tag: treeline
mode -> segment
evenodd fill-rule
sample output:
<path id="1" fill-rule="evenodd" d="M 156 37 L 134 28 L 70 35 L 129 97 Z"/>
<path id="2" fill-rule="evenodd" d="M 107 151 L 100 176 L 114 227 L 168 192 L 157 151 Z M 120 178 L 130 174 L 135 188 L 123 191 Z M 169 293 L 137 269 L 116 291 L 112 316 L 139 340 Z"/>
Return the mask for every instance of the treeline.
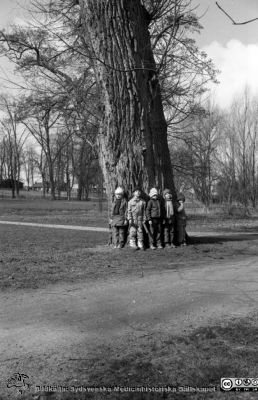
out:
<path id="1" fill-rule="evenodd" d="M 79 136 L 74 133 L 71 136 L 67 131 L 59 132 L 49 129 L 50 120 L 47 122 L 45 118 L 38 116 L 38 125 L 42 124 L 36 141 L 32 142 L 30 135 L 22 133 L 22 127 L 23 123 L 19 122 L 14 130 L 4 129 L 2 137 L 0 140 L 0 182 L 17 182 L 22 179 L 27 189 L 31 188 L 36 181 L 41 181 L 43 188 L 43 196 L 50 191 L 52 199 L 58 198 L 64 189 L 67 193 L 67 198 L 70 199 L 73 186 L 76 180 L 77 194 L 78 200 L 87 199 L 90 185 L 92 184 L 97 185 L 102 181 L 101 173 L 96 153 L 92 147 L 87 141 L 84 135 Z M 19 194 L 20 185 L 12 185 L 13 193 L 13 197 Z M 12 119 L 16 119 L 18 114 L 13 111 Z M 15 109 L 13 102 L 10 106 Z M 5 128 L 8 123 L 5 119 Z M 36 138 L 36 134 L 32 137 Z"/>
<path id="2" fill-rule="evenodd" d="M 197 199 L 201 201 L 208 207 L 213 201 L 231 204 L 235 202 L 241 204 L 245 207 L 249 206 L 256 207 L 258 190 L 258 155 L 257 151 L 258 103 L 258 98 L 252 96 L 248 88 L 245 88 L 244 92 L 235 99 L 227 111 L 223 111 L 209 102 L 201 115 L 190 118 L 184 126 L 184 131 L 179 136 L 172 138 L 171 152 L 174 162 L 175 176 L 178 184 L 189 190 L 193 189 Z"/>
<path id="3" fill-rule="evenodd" d="M 55 2 L 50 2 L 45 5 L 35 3 L 30 22 L 25 26 L 12 26 L 8 34 L 4 31 L 0 32 L 1 53 L 6 55 L 15 67 L 17 75 L 22 83 L 17 84 L 15 96 L 2 94 L 0 100 L 1 117 L 0 122 L 0 179 L 10 179 L 14 181 L 25 177 L 25 186 L 31 187 L 35 181 L 41 180 L 43 185 L 43 196 L 49 188 L 52 199 L 59 198 L 61 190 L 65 188 L 69 200 L 75 181 L 78 187 L 77 194 L 79 200 L 87 198 L 90 185 L 101 185 L 103 180 L 98 161 L 98 156 L 96 140 L 98 125 L 99 102 L 93 72 L 87 60 L 81 53 L 81 47 L 74 21 L 70 21 L 73 11 L 66 13 L 66 9 L 69 5 L 69 1 L 58 4 L 63 12 L 59 14 L 55 7 Z M 19 195 L 18 187 L 13 194 Z"/>

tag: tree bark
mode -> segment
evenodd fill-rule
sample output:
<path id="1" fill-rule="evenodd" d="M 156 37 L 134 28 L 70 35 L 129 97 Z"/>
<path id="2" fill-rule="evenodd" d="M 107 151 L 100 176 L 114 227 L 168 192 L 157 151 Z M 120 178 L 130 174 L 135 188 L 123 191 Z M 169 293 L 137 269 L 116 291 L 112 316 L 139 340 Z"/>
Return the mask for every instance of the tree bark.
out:
<path id="1" fill-rule="evenodd" d="M 117 185 L 122 185 L 130 192 L 138 184 L 146 191 L 155 186 L 161 189 L 168 186 L 175 194 L 172 169 L 167 139 L 167 125 L 164 116 L 160 89 L 155 62 L 152 50 L 148 28 L 150 16 L 139 0 L 80 0 L 84 35 L 91 40 L 91 52 L 96 78 L 100 90 L 102 102 L 101 119 L 98 138 L 99 150 L 99 158 L 105 182 L 107 193 L 109 198 Z"/>

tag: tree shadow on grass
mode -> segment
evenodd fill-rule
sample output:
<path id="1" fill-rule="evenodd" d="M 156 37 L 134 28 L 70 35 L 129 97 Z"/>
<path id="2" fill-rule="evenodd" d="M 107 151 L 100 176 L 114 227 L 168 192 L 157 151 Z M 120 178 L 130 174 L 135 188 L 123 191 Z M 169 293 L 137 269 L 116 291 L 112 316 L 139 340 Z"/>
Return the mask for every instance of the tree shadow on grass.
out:
<path id="1" fill-rule="evenodd" d="M 189 245 L 208 244 L 222 244 L 226 242 L 236 242 L 249 241 L 253 241 L 258 240 L 258 233 L 242 234 L 241 233 L 237 234 L 228 235 L 223 235 L 223 232 L 219 235 L 210 236 L 205 236 L 205 233 L 201 236 L 197 236 L 191 235 L 189 238 Z"/>
<path id="2" fill-rule="evenodd" d="M 201 327 L 187 334 L 177 335 L 166 335 L 162 333 L 158 336 L 149 335 L 135 339 L 129 346 L 126 342 L 124 348 L 102 346 L 92 354 L 92 358 L 78 362 L 77 368 L 89 371 L 87 382 L 82 379 L 80 385 L 99 388 L 104 387 L 121 387 L 121 393 L 118 389 L 108 393 L 79 393 L 75 394 L 65 393 L 62 397 L 57 394 L 43 393 L 39 400 L 82 400 L 91 399 L 100 400 L 108 398 L 114 400 L 149 400 L 172 399 L 192 399 L 196 400 L 209 399 L 225 399 L 225 393 L 220 392 L 220 382 L 222 377 L 257 377 L 258 335 L 255 315 L 248 318 L 234 319 L 211 326 Z M 191 391 L 173 394 L 165 391 L 155 392 L 145 392 L 139 393 L 125 390 L 133 387 L 152 388 L 210 388 L 211 392 L 204 393 Z M 226 398 L 243 399 L 243 393 L 226 393 Z M 29 395 L 21 398 L 21 400 L 33 400 Z M 250 391 L 248 398 L 253 399 Z"/>

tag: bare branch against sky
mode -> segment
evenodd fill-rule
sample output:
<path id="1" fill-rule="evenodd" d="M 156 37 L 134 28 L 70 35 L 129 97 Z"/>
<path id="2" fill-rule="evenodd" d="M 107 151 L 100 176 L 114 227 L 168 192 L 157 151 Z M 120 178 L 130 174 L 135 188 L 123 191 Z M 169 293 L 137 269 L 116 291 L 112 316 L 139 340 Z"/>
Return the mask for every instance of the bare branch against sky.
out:
<path id="1" fill-rule="evenodd" d="M 220 6 L 218 2 L 216 2 L 217 7 L 229 18 L 233 25 L 243 25 L 251 23 L 258 20 L 258 17 L 251 19 L 241 22 L 236 22 L 224 9 Z"/>

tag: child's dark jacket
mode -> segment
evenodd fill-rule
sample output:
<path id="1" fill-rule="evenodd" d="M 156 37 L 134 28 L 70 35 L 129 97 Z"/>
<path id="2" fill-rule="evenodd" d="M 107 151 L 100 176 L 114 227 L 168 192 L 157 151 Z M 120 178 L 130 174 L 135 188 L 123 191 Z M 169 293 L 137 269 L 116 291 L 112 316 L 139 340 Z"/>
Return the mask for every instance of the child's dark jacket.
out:
<path id="1" fill-rule="evenodd" d="M 114 199 L 111 206 L 110 217 L 112 221 L 112 226 L 122 226 L 124 225 L 126 220 L 127 220 L 127 200 L 124 198 L 120 199 Z"/>
<path id="2" fill-rule="evenodd" d="M 184 207 L 184 205 L 182 209 L 181 210 L 181 206 L 179 202 L 177 202 L 176 207 L 176 219 L 178 224 L 181 224 L 185 226 L 186 224 L 187 217 L 186 214 Z"/>
<path id="3" fill-rule="evenodd" d="M 152 218 L 164 218 L 165 216 L 165 212 L 164 201 L 161 199 L 160 198 L 156 199 L 151 198 L 148 202 L 147 204 L 146 213 L 146 217 L 149 222 Z"/>

